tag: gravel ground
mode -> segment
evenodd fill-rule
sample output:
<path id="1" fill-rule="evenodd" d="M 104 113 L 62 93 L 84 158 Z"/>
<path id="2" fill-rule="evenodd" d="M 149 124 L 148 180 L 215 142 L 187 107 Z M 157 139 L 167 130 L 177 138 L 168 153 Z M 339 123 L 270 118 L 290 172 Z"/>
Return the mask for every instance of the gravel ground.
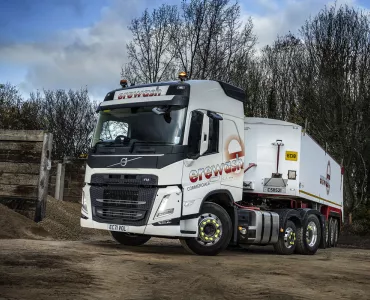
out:
<path id="1" fill-rule="evenodd" d="M 238 250 L 226 251 L 215 257 L 204 257 L 187 254 L 176 240 L 153 239 L 148 244 L 138 247 L 123 247 L 108 239 L 97 241 L 44 241 L 11 239 L 0 241 L 0 299 L 126 299 L 155 299 L 159 300 L 174 299 L 178 300 L 223 299 L 237 300 L 242 299 L 369 299 L 370 291 L 370 250 L 360 250 L 337 248 L 321 250 L 314 256 L 304 256 L 300 255 L 282 256 L 273 253 L 271 247 L 253 247 L 249 250 Z"/>
<path id="2" fill-rule="evenodd" d="M 58 201 L 49 196 L 47 204 L 47 217 L 39 224 L 5 207 L 0 205 L 0 277 L 0 299 L 174 299 L 354 299 L 369 299 L 370 289 L 370 250 L 348 248 L 370 248 L 370 238 L 343 235 L 339 241 L 343 248 L 321 249 L 313 256 L 280 256 L 275 254 L 270 247 L 252 247 L 248 250 L 228 250 L 215 257 L 192 256 L 186 253 L 177 240 L 151 239 L 147 244 L 140 247 L 124 247 L 115 243 L 108 232 L 81 228 L 79 223 L 80 213 L 80 204 Z"/>

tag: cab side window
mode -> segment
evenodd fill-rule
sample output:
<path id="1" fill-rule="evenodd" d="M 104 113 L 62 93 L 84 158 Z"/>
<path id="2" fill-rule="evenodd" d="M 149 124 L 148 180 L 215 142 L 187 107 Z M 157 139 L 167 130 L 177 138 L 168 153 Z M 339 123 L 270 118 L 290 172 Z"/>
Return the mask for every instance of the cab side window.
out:
<path id="1" fill-rule="evenodd" d="M 218 153 L 219 151 L 219 125 L 220 121 L 216 119 L 210 118 L 209 121 L 209 143 L 207 152 L 204 154 L 209 154 Z"/>

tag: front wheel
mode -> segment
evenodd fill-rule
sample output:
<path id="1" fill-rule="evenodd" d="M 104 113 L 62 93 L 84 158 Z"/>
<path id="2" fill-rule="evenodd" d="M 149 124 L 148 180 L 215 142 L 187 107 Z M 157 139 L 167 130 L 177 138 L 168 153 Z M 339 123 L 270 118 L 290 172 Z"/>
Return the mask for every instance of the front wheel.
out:
<path id="1" fill-rule="evenodd" d="M 198 237 L 194 238 L 180 239 L 181 243 L 186 250 L 192 254 L 205 255 L 216 255 L 222 251 L 228 246 L 232 236 L 232 223 L 230 217 L 223 207 L 217 204 L 210 202 L 206 202 L 201 209 L 201 214 L 198 221 Z"/>
<path id="2" fill-rule="evenodd" d="M 124 232 L 120 232 L 112 231 L 110 232 L 115 241 L 123 245 L 130 246 L 139 246 L 144 244 L 148 241 L 149 241 L 151 237 L 149 236 L 139 235 L 129 234 Z"/>

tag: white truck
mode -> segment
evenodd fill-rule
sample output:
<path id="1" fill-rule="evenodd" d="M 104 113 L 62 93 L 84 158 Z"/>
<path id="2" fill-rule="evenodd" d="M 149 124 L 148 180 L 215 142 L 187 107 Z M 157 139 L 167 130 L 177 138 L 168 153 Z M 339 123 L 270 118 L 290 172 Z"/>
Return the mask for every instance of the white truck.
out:
<path id="1" fill-rule="evenodd" d="M 246 118 L 244 108 L 245 92 L 241 89 L 221 81 L 203 80 L 185 80 L 182 73 L 179 81 L 165 82 L 133 86 L 127 86 L 123 81 L 122 88 L 109 92 L 98 108 L 98 118 L 91 149 L 88 155 L 82 201 L 81 226 L 110 231 L 114 239 L 120 244 L 134 246 L 142 245 L 152 237 L 177 238 L 189 252 L 201 255 L 216 255 L 228 246 L 273 245 L 278 254 L 314 254 L 320 248 L 336 246 L 343 216 L 343 168 L 307 134 L 301 126 L 283 121 L 261 118 Z"/>

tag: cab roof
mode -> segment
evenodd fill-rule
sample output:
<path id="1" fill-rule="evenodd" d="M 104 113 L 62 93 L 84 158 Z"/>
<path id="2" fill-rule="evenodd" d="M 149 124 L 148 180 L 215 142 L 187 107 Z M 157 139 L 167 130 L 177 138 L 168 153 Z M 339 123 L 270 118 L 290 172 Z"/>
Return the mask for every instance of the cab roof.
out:
<path id="1" fill-rule="evenodd" d="M 170 86 L 167 92 L 167 95 L 173 95 L 174 90 L 176 86 L 183 85 L 188 86 L 187 93 L 189 96 L 189 91 L 192 85 L 205 85 L 205 86 L 211 82 L 218 82 L 224 91 L 226 95 L 239 101 L 245 102 L 246 98 L 246 92 L 242 89 L 222 81 L 206 80 L 188 80 L 186 81 L 172 81 L 144 84 L 128 86 L 125 88 L 119 88 L 115 90 L 109 92 L 105 97 L 104 101 L 113 100 L 115 93 L 119 91 L 127 91 L 131 89 L 143 88 L 147 87 L 166 86 Z M 171 87 L 175 87 L 172 90 Z"/>

